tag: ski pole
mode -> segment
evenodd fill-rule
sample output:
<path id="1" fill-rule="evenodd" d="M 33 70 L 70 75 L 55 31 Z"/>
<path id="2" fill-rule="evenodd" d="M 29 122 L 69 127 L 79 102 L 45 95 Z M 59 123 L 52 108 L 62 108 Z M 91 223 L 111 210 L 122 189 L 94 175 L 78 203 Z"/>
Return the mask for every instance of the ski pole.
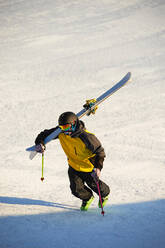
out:
<path id="1" fill-rule="evenodd" d="M 99 184 L 99 179 L 96 173 L 95 169 L 94 169 L 91 174 L 95 181 L 97 186 L 99 197 L 99 199 L 102 211 L 101 213 L 104 217 L 104 213 L 105 213 L 103 209 L 103 206 L 101 196 Z"/>
<path id="2" fill-rule="evenodd" d="M 104 213 L 105 213 L 103 209 L 103 206 L 101 196 L 99 184 L 98 180 L 96 180 L 96 183 L 98 190 L 100 203 L 102 211 L 101 213 L 104 217 Z"/>
<path id="3" fill-rule="evenodd" d="M 41 180 L 43 183 L 44 178 L 43 174 L 44 170 L 44 150 L 42 153 L 42 175 Z"/>

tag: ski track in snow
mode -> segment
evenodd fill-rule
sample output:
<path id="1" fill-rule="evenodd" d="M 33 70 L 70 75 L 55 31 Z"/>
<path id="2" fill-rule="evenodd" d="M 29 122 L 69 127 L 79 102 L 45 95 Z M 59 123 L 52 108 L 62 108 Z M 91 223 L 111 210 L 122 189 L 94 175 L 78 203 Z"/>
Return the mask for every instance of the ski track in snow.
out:
<path id="1" fill-rule="evenodd" d="M 34 1 L 16 0 L 1 0 L 0 5 L 0 21 L 1 25 L 0 40 L 0 128 L 1 132 L 0 149 L 1 162 L 0 185 L 0 248 L 27 248 L 64 247 L 75 248 L 80 247 L 131 248 L 165 248 L 165 242 L 165 131 L 165 72 L 164 68 L 165 54 L 165 4 L 164 0 L 136 0 L 116 1 L 112 0 L 92 1 L 38 0 Z M 132 81 L 117 92 L 109 99 L 99 106 L 95 116 L 83 118 L 88 129 L 96 134 L 103 144 L 107 155 L 101 177 L 106 182 L 110 185 L 111 193 L 109 202 L 105 208 L 105 216 L 101 216 L 101 211 L 97 208 L 98 198 L 96 194 L 90 210 L 85 213 L 79 211 L 81 202 L 70 194 L 67 172 L 67 162 L 64 154 L 57 141 L 52 141 L 47 147 L 47 151 L 45 155 L 44 182 L 40 182 L 41 172 L 41 159 L 39 155 L 31 162 L 25 148 L 33 144 L 36 136 L 42 129 L 56 127 L 59 113 L 69 110 L 79 112 L 86 99 L 97 97 L 121 79 L 128 71 L 132 72 Z"/>

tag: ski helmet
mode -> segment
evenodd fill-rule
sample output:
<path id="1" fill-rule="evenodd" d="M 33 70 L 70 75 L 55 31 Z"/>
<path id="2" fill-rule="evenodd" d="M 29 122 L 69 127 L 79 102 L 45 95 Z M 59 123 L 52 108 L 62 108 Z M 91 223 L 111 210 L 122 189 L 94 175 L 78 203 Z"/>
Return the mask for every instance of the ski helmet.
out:
<path id="1" fill-rule="evenodd" d="M 59 116 L 59 117 L 58 121 L 59 125 L 72 124 L 77 124 L 78 120 L 78 118 L 76 114 L 72 112 L 65 112 L 63 113 Z"/>

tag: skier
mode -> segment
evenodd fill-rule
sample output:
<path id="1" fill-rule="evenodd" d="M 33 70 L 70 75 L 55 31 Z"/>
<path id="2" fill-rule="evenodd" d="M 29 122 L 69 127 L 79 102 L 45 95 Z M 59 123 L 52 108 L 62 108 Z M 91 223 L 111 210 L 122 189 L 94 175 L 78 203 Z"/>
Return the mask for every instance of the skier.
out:
<path id="1" fill-rule="evenodd" d="M 58 128 L 60 127 L 62 131 L 58 136 L 62 147 L 67 157 L 69 166 L 68 170 L 68 174 L 70 182 L 70 187 L 72 194 L 82 200 L 82 204 L 80 209 L 83 211 L 87 211 L 90 205 L 94 199 L 93 191 L 98 194 L 97 184 L 92 176 L 92 172 L 94 169 L 99 181 L 100 190 L 102 201 L 102 205 L 104 206 L 108 200 L 108 196 L 110 192 L 109 186 L 99 179 L 104 160 L 105 154 L 104 150 L 100 142 L 95 135 L 86 130 L 84 122 L 79 120 L 75 113 L 71 112 L 65 112 L 60 115 L 58 122 L 58 126 L 54 128 L 45 130 L 38 135 L 35 141 L 39 152 L 43 152 L 46 148 L 44 143 L 44 139 Z M 98 204 L 101 209 L 100 200 Z"/>

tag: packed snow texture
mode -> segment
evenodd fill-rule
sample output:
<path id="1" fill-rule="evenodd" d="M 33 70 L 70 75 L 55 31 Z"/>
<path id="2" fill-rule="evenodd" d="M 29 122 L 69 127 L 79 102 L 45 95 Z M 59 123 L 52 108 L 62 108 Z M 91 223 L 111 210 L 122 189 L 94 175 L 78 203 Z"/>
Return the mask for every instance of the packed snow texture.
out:
<path id="1" fill-rule="evenodd" d="M 165 248 L 165 68 L 165 0 L 159 0 L 76 0 L 27 0 L 0 0 L 0 21 L 1 25 L 0 38 L 0 141 L 1 164 L 0 169 L 0 248 L 43 248 L 47 247 L 70 248 L 111 248 Z M 101 177 L 111 188 L 111 194 L 103 216 L 97 206 L 98 200 L 97 194 L 89 212 L 79 212 L 81 201 L 73 196 L 70 191 L 67 173 L 67 161 L 58 141 L 53 141 L 48 144 L 45 155 L 44 182 L 41 182 L 41 158 L 39 154 L 33 161 L 29 160 L 29 153 L 24 150 L 34 144 L 35 138 L 40 131 L 56 126 L 58 122 L 58 116 L 63 112 L 68 110 L 78 113 L 87 99 L 97 97 L 120 80 L 128 71 L 132 71 L 132 81 L 113 95 L 100 106 L 95 115 L 83 118 L 89 131 L 95 133 L 102 143 L 107 155 Z"/>

